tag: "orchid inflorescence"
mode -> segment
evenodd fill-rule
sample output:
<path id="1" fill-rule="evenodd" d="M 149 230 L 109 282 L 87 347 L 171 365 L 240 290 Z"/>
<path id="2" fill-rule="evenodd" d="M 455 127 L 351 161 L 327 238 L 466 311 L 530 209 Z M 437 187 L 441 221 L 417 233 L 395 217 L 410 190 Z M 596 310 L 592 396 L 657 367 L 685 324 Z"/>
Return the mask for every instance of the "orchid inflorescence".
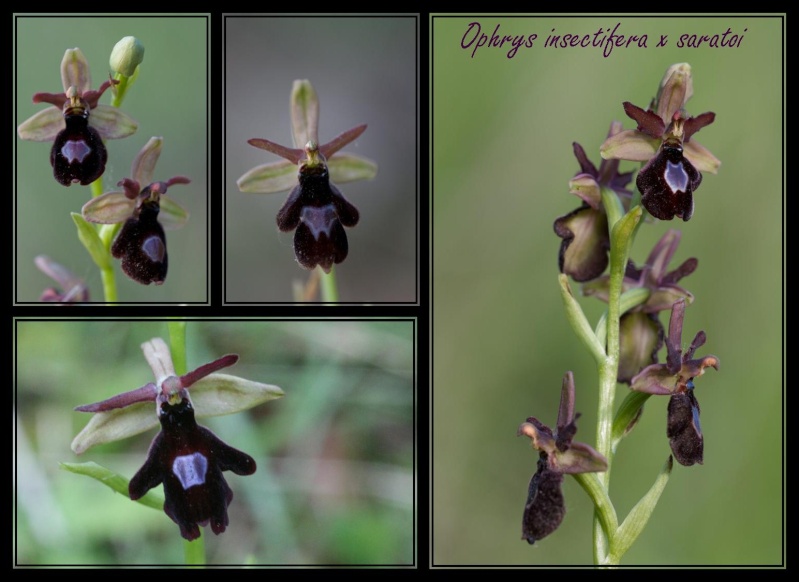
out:
<path id="1" fill-rule="evenodd" d="M 581 199 L 581 206 L 554 221 L 554 232 L 562 239 L 558 256 L 561 288 L 570 323 L 596 359 L 600 376 L 600 401 L 596 448 L 575 441 L 574 379 L 570 371 L 564 376 L 560 410 L 555 431 L 531 416 L 520 427 L 517 434 L 529 436 L 538 454 L 535 473 L 529 485 L 522 523 L 522 538 L 531 544 L 555 531 L 566 514 L 561 484 L 564 474 L 572 474 L 593 499 L 600 527 L 594 527 L 596 563 L 616 564 L 649 518 L 672 469 L 671 455 L 655 484 L 620 526 L 608 494 L 610 465 L 619 442 L 631 433 L 642 414 L 644 401 L 651 395 L 670 395 L 665 430 L 673 458 L 684 467 L 704 463 L 704 439 L 699 420 L 700 411 L 693 382 L 709 367 L 720 368 L 717 356 L 695 357 L 695 352 L 708 340 L 704 331 L 700 331 L 686 350 L 681 343 L 686 307 L 694 301 L 694 295 L 678 283 L 697 269 L 698 259 L 691 257 L 672 269 L 668 268 L 682 236 L 679 230 L 667 230 L 641 266 L 628 259 L 630 248 L 645 211 L 654 219 L 688 221 L 694 214 L 694 196 L 702 181 L 702 172 L 716 173 L 721 163 L 692 137 L 716 119 L 711 111 L 692 118 L 683 108 L 694 92 L 690 66 L 686 62 L 669 67 L 648 110 L 623 102 L 624 112 L 638 124 L 634 130 L 622 130 L 621 124 L 614 121 L 600 151 L 603 163 L 597 168 L 578 142 L 572 145 L 581 170 L 569 181 L 570 191 Z M 609 303 L 609 309 L 594 329 L 589 325 L 568 284 L 567 276 L 582 284 L 583 294 Z M 638 192 L 628 189 L 634 172 L 619 173 L 619 160 L 644 162 L 634 182 Z M 613 400 L 617 382 L 629 385 L 630 390 L 622 406 L 614 413 Z M 671 311 L 667 335 L 658 313 Z M 665 342 L 667 352 L 665 363 L 658 363 L 658 354 Z"/>

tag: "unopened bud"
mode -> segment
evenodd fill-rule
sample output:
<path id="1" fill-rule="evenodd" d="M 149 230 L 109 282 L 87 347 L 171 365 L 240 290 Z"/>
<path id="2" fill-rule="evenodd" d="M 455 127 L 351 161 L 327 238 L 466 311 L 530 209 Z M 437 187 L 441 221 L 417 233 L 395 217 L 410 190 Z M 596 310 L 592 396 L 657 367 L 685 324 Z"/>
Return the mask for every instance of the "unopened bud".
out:
<path id="1" fill-rule="evenodd" d="M 111 70 L 120 73 L 125 76 L 129 77 L 133 75 L 138 65 L 143 61 L 144 53 L 144 47 L 138 39 L 132 36 L 127 36 L 117 42 L 112 51 L 109 62 Z"/>

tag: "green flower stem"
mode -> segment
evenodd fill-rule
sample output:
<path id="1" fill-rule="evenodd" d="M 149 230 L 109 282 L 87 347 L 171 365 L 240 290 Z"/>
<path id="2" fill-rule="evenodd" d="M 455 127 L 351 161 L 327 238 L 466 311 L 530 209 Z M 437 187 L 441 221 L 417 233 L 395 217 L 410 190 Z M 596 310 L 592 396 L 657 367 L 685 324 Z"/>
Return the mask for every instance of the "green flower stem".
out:
<path id="1" fill-rule="evenodd" d="M 90 186 L 92 197 L 95 198 L 103 194 L 103 190 L 102 175 L 89 185 Z"/>
<path id="2" fill-rule="evenodd" d="M 112 262 L 106 266 L 100 268 L 101 272 L 101 279 L 103 287 L 104 297 L 106 303 L 114 303 L 118 301 L 115 273 Z M 114 238 L 120 226 L 119 224 L 113 224 L 111 225 L 98 225 L 98 234 L 103 245 L 110 255 L 110 249 Z"/>
<path id="3" fill-rule="evenodd" d="M 127 90 L 129 77 L 125 76 L 118 72 L 114 77 L 114 79 L 120 82 L 115 86 L 115 90 L 112 95 L 112 99 L 111 106 L 118 108 L 120 107 L 124 99 Z"/>
<path id="4" fill-rule="evenodd" d="M 597 476 L 602 473 L 580 473 L 572 475 L 589 496 L 594 504 L 595 508 L 595 515 L 605 535 L 610 537 L 615 533 L 618 528 L 618 518 L 614 507 L 609 497 L 605 488 Z"/>
<path id="5" fill-rule="evenodd" d="M 611 229 L 610 272 L 608 307 L 606 323 L 607 347 L 607 356 L 599 365 L 599 392 L 597 439 L 597 449 L 608 461 L 608 470 L 598 474 L 597 478 L 607 493 L 609 489 L 613 455 L 612 446 L 612 432 L 614 413 L 613 409 L 617 379 L 620 348 L 619 324 L 621 313 L 621 296 L 623 277 L 636 227 L 641 219 L 642 209 L 637 206 L 614 223 Z M 598 527 L 597 522 L 603 518 L 597 509 L 594 520 L 594 555 L 595 563 L 609 564 L 608 542 L 613 546 L 613 535 L 607 536 L 607 529 Z M 602 188 L 603 201 L 608 209 L 616 208 L 618 198 L 612 190 Z"/>
<path id="6" fill-rule="evenodd" d="M 321 297 L 323 302 L 330 303 L 334 303 L 339 301 L 339 297 L 337 289 L 335 274 L 335 269 L 332 267 L 330 273 L 321 272 Z"/>
<path id="7" fill-rule="evenodd" d="M 171 321 L 167 322 L 168 329 L 170 340 L 170 350 L 177 375 L 184 375 L 187 371 L 186 344 L 186 321 Z"/>
<path id="8" fill-rule="evenodd" d="M 170 351 L 175 369 L 176 374 L 181 375 L 187 373 L 186 338 L 186 321 L 168 321 L 167 323 L 170 342 Z M 200 537 L 193 541 L 184 541 L 184 557 L 186 565 L 205 565 L 206 562 L 204 540 L 201 528 L 200 533 Z"/>

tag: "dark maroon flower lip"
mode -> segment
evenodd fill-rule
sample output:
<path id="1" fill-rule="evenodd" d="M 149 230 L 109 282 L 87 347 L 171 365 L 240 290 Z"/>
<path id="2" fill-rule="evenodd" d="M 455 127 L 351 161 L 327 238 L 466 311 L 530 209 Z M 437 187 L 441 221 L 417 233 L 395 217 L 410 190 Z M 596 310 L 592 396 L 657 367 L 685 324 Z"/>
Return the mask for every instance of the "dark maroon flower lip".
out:
<path id="1" fill-rule="evenodd" d="M 208 523 L 215 535 L 225 532 L 229 524 L 227 509 L 233 498 L 233 494 L 223 475 L 223 471 L 231 471 L 239 475 L 252 475 L 256 470 L 256 463 L 252 457 L 224 443 L 207 428 L 197 425 L 192 404 L 185 389 L 182 389 L 178 398 L 164 398 L 160 395 L 158 412 L 162 430 L 152 441 L 146 461 L 129 483 L 129 495 L 132 501 L 141 498 L 145 493 L 159 484 L 163 484 L 165 496 L 164 511 L 179 527 L 181 536 L 187 540 L 192 541 L 200 536 L 199 526 Z"/>
<path id="2" fill-rule="evenodd" d="M 554 532 L 560 524 L 565 514 L 565 506 L 561 489 L 563 475 L 606 471 L 608 466 L 606 458 L 588 445 L 573 440 L 577 431 L 576 422 L 580 415 L 574 413 L 574 380 L 572 372 L 567 372 L 563 379 L 561 397 L 556 430 L 554 431 L 534 417 L 529 417 L 518 429 L 517 436 L 525 435 L 531 438 L 532 446 L 540 452 L 536 472 L 532 477 L 528 487 L 528 494 L 522 521 L 522 538 L 531 544 Z"/>

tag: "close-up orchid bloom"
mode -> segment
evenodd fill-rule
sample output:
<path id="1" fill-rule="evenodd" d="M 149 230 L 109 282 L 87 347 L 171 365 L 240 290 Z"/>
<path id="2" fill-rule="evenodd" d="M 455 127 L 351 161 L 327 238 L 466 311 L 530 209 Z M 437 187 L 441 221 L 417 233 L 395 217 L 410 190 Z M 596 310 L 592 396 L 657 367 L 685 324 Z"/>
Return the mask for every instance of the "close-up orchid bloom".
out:
<path id="1" fill-rule="evenodd" d="M 37 93 L 33 95 L 33 103 L 48 103 L 52 106 L 37 113 L 19 125 L 18 134 L 21 139 L 36 141 L 52 141 L 50 160 L 56 180 L 67 187 L 76 182 L 86 186 L 103 175 L 107 159 L 107 151 L 102 140 L 128 137 L 136 131 L 138 123 L 117 108 L 97 103 L 103 93 L 117 81 L 107 80 L 96 90 L 91 90 L 91 80 L 88 62 L 78 47 L 66 50 L 61 65 L 61 74 L 63 93 Z"/>
<path id="2" fill-rule="evenodd" d="M 721 162 L 710 152 L 691 138 L 695 133 L 715 120 L 715 113 L 707 112 L 693 118 L 685 113 L 684 106 L 693 93 L 693 84 L 690 65 L 686 63 L 671 65 L 661 81 L 658 95 L 647 111 L 627 101 L 623 105 L 626 114 L 638 124 L 636 129 L 621 132 L 608 138 L 599 150 L 603 158 L 647 162 L 637 175 L 636 184 L 642 195 L 642 204 L 653 217 L 663 220 L 670 220 L 677 216 L 686 221 L 691 218 L 694 208 L 693 193 L 700 185 L 702 178 L 701 172 L 717 173 Z"/>
<path id="3" fill-rule="evenodd" d="M 195 420 L 195 400 L 206 415 L 232 413 L 284 395 L 280 388 L 215 373 L 220 369 L 234 365 L 238 360 L 238 354 L 228 354 L 181 376 L 176 375 L 169 348 L 161 338 L 154 338 L 140 346 L 157 380 L 135 390 L 117 395 L 97 403 L 76 407 L 77 411 L 98 413 L 72 443 L 73 450 L 79 454 L 92 445 L 119 439 L 144 431 L 160 422 L 161 430 L 152 442 L 145 463 L 129 483 L 129 496 L 135 501 L 163 482 L 165 495 L 164 512 L 179 526 L 182 537 L 190 541 L 200 536 L 199 526 L 210 522 L 214 534 L 223 533 L 229 524 L 227 508 L 234 496 L 221 472 L 228 470 L 240 475 L 255 473 L 256 463 L 252 457 L 226 444 L 206 428 L 198 425 Z M 155 401 L 156 405 L 155 416 L 150 412 L 145 419 L 141 404 Z M 188 395 L 190 388 L 199 393 L 194 400 Z"/>
<path id="4" fill-rule="evenodd" d="M 163 137 L 152 137 L 137 155 L 131 165 L 131 175 L 118 183 L 124 190 L 107 192 L 85 204 L 82 209 L 83 218 L 88 222 L 107 224 L 124 223 L 111 248 L 111 252 L 114 257 L 122 260 L 122 270 L 132 279 L 142 284 L 162 284 L 167 276 L 168 258 L 164 228 L 179 228 L 188 221 L 189 213 L 170 197 L 165 196 L 168 188 L 175 184 L 187 184 L 191 181 L 185 176 L 176 176 L 164 181 L 152 182 L 153 171 L 162 149 Z"/>
<path id="5" fill-rule="evenodd" d="M 238 179 L 237 184 L 240 191 L 250 193 L 269 193 L 290 190 L 289 196 L 277 215 L 277 227 L 284 232 L 295 231 L 294 246 L 296 261 L 307 270 L 319 266 L 328 274 L 334 263 L 341 263 L 347 256 L 349 250 L 347 237 L 343 227 L 354 227 L 359 219 L 359 211 L 331 181 L 344 182 L 362 179 L 371 179 L 376 175 L 377 166 L 371 161 L 353 154 L 338 153 L 342 148 L 353 141 L 366 130 L 364 123 L 344 132 L 325 144 L 319 146 L 318 135 L 319 102 L 315 91 L 308 80 L 296 80 L 293 85 L 291 100 L 291 114 L 295 148 L 289 148 L 261 138 L 247 140 L 249 144 L 283 157 L 286 161 L 270 163 L 253 168 Z"/>

